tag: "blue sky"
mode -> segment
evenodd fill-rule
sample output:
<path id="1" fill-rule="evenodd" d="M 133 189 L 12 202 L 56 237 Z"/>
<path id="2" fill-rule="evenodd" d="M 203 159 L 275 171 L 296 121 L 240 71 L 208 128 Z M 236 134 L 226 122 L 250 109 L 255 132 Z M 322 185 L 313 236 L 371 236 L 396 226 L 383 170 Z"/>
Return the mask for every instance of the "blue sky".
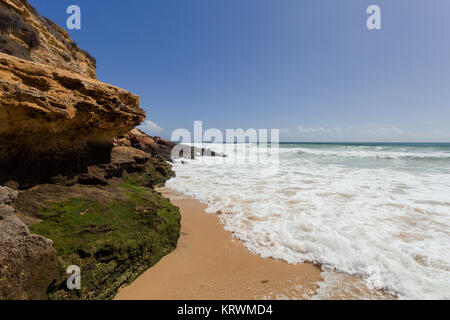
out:
<path id="1" fill-rule="evenodd" d="M 446 0 L 339 0 L 100 0 L 96 1 L 82 0 L 29 0 L 41 13 L 65 28 L 66 8 L 72 4 L 80 5 L 82 12 L 82 29 L 69 31 L 71 37 L 98 60 L 98 79 L 121 87 L 141 95 L 141 104 L 148 114 L 147 128 L 151 133 L 168 137 L 175 128 L 192 129 L 194 120 L 202 120 L 205 128 L 282 128 L 281 141 L 450 141 L 450 1 Z M 379 5 L 382 13 L 382 30 L 367 30 L 366 25 L 366 9 L 371 4 Z"/>

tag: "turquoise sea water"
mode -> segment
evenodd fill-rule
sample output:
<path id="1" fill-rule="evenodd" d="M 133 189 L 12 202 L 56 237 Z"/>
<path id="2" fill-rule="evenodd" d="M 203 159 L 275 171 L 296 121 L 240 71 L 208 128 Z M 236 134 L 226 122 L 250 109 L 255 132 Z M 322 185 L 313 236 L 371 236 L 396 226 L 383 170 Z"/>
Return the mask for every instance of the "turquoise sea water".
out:
<path id="1" fill-rule="evenodd" d="M 450 164 L 450 143 L 280 143 L 280 149 L 298 149 L 298 155 L 316 157 L 316 161 L 321 161 L 325 163 L 339 163 L 345 165 L 377 166 L 395 168 L 399 169 L 426 168 L 433 170 L 441 170 L 448 171 Z"/>

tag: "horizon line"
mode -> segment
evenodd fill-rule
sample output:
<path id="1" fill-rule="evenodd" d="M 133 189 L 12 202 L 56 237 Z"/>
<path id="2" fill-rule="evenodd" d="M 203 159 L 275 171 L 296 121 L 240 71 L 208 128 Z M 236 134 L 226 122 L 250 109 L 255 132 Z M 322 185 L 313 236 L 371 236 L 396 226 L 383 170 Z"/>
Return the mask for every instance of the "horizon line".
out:
<path id="1" fill-rule="evenodd" d="M 277 143 L 284 144 L 450 144 L 450 141 L 445 142 L 433 141 L 434 142 L 426 141 L 428 142 L 420 141 L 396 141 L 392 142 L 374 141 L 317 141 L 281 141 Z M 219 144 L 237 144 L 260 143 L 272 143 L 271 141 L 263 142 L 221 142 L 203 141 L 201 142 L 188 142 L 191 143 L 203 143 L 212 144 L 216 143 Z M 170 142 L 179 144 L 185 142 L 180 142 L 169 140 Z"/>

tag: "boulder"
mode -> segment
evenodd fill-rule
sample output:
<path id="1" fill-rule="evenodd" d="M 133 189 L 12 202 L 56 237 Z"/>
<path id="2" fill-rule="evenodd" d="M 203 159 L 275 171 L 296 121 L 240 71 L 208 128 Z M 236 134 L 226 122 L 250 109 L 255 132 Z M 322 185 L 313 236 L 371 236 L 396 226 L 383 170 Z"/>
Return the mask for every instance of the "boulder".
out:
<path id="1" fill-rule="evenodd" d="M 50 286 L 52 282 L 60 278 L 60 268 L 52 241 L 43 237 L 36 235 L 31 235 L 27 227 L 14 213 L 14 209 L 8 205 L 17 196 L 17 192 L 6 187 L 0 187 L 0 296 L 0 300 L 25 299 L 45 299 L 47 290 Z"/>
<path id="2" fill-rule="evenodd" d="M 9 204 L 18 197 L 18 192 L 10 188 L 6 187 L 0 186 L 0 204 Z"/>

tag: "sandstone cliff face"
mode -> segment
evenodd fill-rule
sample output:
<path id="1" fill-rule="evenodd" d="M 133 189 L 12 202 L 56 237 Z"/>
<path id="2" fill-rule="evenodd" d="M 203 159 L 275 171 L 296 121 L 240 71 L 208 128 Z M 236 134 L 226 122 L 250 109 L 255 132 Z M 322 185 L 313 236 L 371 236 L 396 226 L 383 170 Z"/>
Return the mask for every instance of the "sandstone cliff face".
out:
<path id="1" fill-rule="evenodd" d="M 2 0 L 0 3 L 0 52 L 33 61 L 71 71 L 90 78 L 96 78 L 96 60 L 86 52 L 80 49 L 70 38 L 67 32 L 48 19 L 40 16 L 38 12 L 24 0 Z"/>
<path id="2" fill-rule="evenodd" d="M 70 72 L 21 59 L 0 53 L 0 162 L 6 162 L 20 157 L 30 159 L 40 159 L 51 154 L 52 157 L 78 153 L 89 144 L 100 145 L 110 144 L 114 137 L 128 132 L 145 119 L 145 113 L 139 106 L 139 97 L 122 89 Z"/>
<path id="3" fill-rule="evenodd" d="M 122 89 L 96 81 L 95 60 L 77 47 L 64 30 L 40 15 L 24 0 L 0 0 L 0 184 L 9 186 L 0 188 L 0 299 L 111 299 L 119 287 L 127 284 L 175 248 L 180 232 L 180 211 L 154 190 L 154 186 L 162 183 L 174 175 L 167 161 L 173 144 L 162 139 L 150 137 L 136 130 L 130 131 L 145 119 L 145 113 L 139 106 L 139 97 Z M 63 271 L 70 265 L 80 265 L 82 273 L 82 290 L 71 291 L 65 286 L 66 275 Z"/>
<path id="4" fill-rule="evenodd" d="M 122 89 L 96 81 L 95 59 L 77 47 L 69 37 L 66 31 L 38 13 L 26 0 L 1 0 L 0 6 L 0 167 L 12 163 L 22 163 L 25 167 L 37 160 L 42 161 L 78 157 L 91 147 L 98 148 L 110 147 L 115 136 L 126 134 L 145 119 L 145 113 L 139 106 L 139 97 Z"/>

